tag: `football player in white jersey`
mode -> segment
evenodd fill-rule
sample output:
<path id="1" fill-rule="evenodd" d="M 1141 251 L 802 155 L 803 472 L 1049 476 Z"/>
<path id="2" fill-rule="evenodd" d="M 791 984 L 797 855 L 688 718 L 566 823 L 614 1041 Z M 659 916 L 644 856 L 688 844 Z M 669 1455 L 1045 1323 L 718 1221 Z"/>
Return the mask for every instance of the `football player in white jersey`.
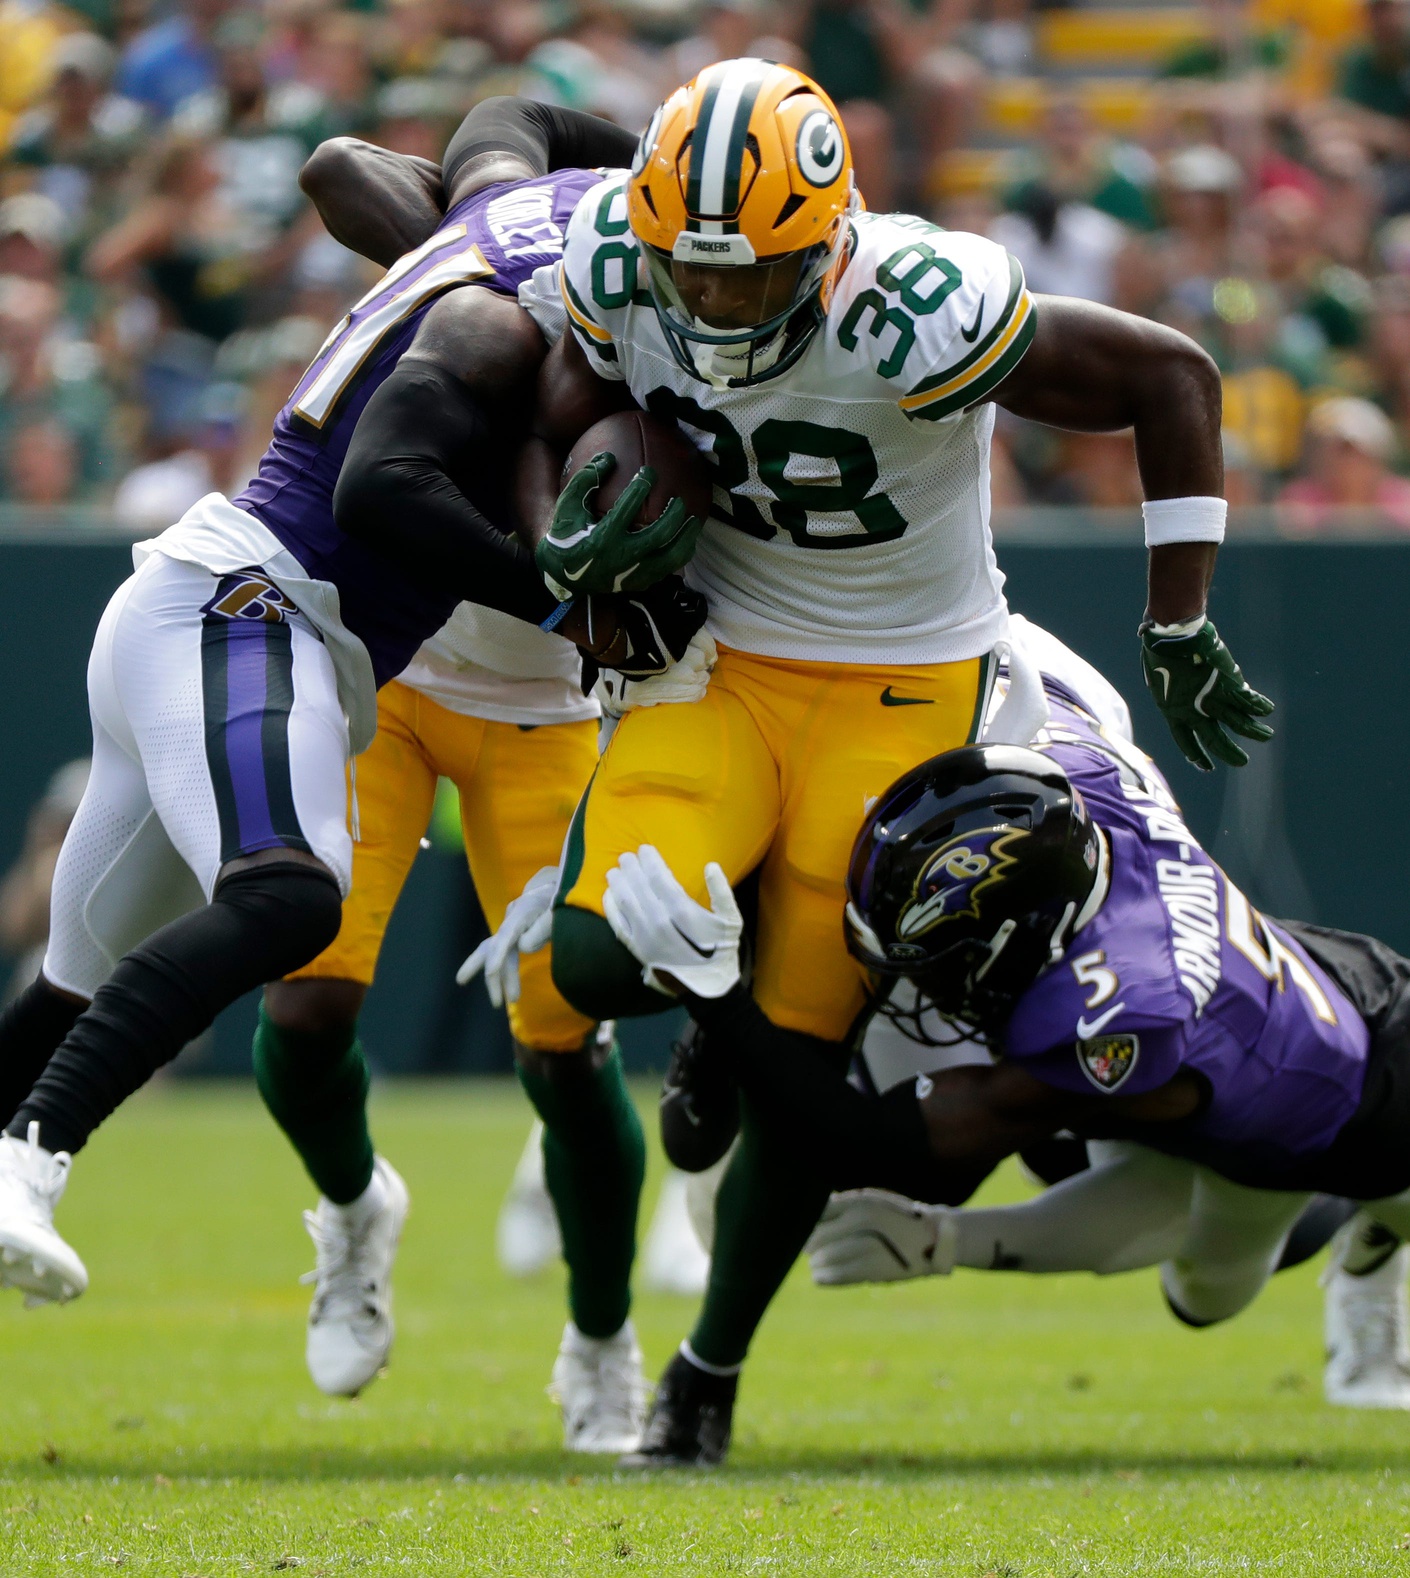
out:
<path id="1" fill-rule="evenodd" d="M 861 211 L 844 131 L 826 95 L 794 69 L 747 59 L 712 65 L 653 116 L 631 170 L 585 193 L 566 235 L 561 287 L 573 330 L 546 360 L 521 502 L 541 570 L 560 596 L 611 583 L 630 554 L 623 521 L 593 517 L 583 479 L 558 494 L 563 455 L 595 419 L 633 404 L 678 422 L 715 464 L 715 508 L 686 574 L 707 597 L 720 661 L 701 701 L 631 713 L 620 724 L 575 820 L 554 922 L 553 970 L 563 995 L 590 1018 L 656 1011 L 666 1003 L 602 918 L 607 873 L 623 853 L 651 843 L 702 900 L 707 862 L 732 884 L 757 871 L 759 908 L 752 991 L 773 1023 L 842 1045 L 864 999 L 838 924 L 848 850 L 865 806 L 911 765 L 974 737 L 1008 617 L 988 530 L 988 450 L 996 402 L 1025 417 L 1087 431 L 1133 428 L 1145 491 L 1151 587 L 1141 646 L 1149 680 L 1183 750 L 1201 767 L 1247 760 L 1226 731 L 1266 740 L 1271 704 L 1248 687 L 1204 612 L 1223 517 L 1219 372 L 1195 343 L 1166 327 L 1084 303 L 1031 296 L 1016 263 L 997 245 L 908 218 Z M 777 1157 L 746 1110 L 741 1143 L 719 1196 L 712 1277 L 700 1320 L 675 1365 L 728 1377 L 824 1202 Z"/>

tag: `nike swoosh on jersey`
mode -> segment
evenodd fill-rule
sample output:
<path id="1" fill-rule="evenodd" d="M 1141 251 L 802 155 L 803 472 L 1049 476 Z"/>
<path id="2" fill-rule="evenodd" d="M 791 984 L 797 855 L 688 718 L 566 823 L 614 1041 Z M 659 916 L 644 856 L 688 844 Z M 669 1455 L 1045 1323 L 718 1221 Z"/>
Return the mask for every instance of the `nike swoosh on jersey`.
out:
<path id="1" fill-rule="evenodd" d="M 986 300 L 981 299 L 976 315 L 969 327 L 962 326 L 960 332 L 963 339 L 968 343 L 973 343 L 977 338 L 980 332 L 985 314 Z"/>
<path id="2" fill-rule="evenodd" d="M 673 928 L 692 950 L 703 959 L 712 959 L 716 951 L 716 947 L 712 945 L 708 949 L 702 947 L 686 934 L 678 924 L 672 921 Z"/>
<path id="3" fill-rule="evenodd" d="M 929 705 L 934 703 L 933 698 L 922 698 L 898 696 L 893 693 L 892 687 L 888 685 L 881 694 L 880 701 L 883 706 L 891 707 L 915 705 Z"/>
<path id="4" fill-rule="evenodd" d="M 1096 1036 L 1125 1006 L 1123 1000 L 1090 1021 L 1080 1015 L 1076 1027 L 1077 1038 L 1081 1040 L 1086 1040 Z"/>

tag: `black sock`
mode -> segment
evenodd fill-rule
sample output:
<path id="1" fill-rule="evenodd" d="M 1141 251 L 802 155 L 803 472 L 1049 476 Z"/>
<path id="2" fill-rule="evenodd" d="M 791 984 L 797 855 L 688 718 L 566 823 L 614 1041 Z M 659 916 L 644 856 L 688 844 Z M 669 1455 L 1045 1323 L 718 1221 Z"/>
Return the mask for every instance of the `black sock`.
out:
<path id="1" fill-rule="evenodd" d="M 762 1125 L 772 1131 L 772 1145 L 792 1151 L 804 1167 L 815 1170 L 832 1191 L 866 1187 L 886 1188 L 918 1199 L 937 1200 L 944 1174 L 931 1149 L 925 1121 L 912 1082 L 904 1083 L 880 1098 L 865 1096 L 846 1079 L 848 1052 L 844 1046 L 772 1024 L 742 985 L 720 999 L 690 999 L 691 1012 L 704 1029 L 704 1054 L 722 1060 L 749 1098 Z"/>
<path id="2" fill-rule="evenodd" d="M 41 975 L 0 1012 L 0 1128 L 8 1124 L 85 1007 L 84 1003 L 58 993 Z"/>
<path id="3" fill-rule="evenodd" d="M 300 968 L 335 939 L 342 915 L 338 885 L 324 869 L 293 863 L 250 867 L 222 880 L 211 903 L 162 928 L 125 956 L 78 1019 L 5 1130 L 22 1139 L 31 1120 L 40 1123 L 40 1143 L 51 1151 L 76 1152 L 112 1111 L 212 1022 L 217 1013 L 248 991 Z"/>

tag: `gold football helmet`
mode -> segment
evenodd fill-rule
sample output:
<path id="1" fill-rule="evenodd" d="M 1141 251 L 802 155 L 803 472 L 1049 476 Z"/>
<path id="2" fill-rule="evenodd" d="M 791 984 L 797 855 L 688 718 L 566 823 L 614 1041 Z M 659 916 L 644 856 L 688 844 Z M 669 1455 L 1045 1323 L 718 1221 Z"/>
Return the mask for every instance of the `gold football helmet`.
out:
<path id="1" fill-rule="evenodd" d="M 676 360 L 690 375 L 723 387 L 747 384 L 779 374 L 803 353 L 823 319 L 833 284 L 843 264 L 848 216 L 857 206 L 848 141 L 836 110 L 822 89 L 796 69 L 746 57 L 712 65 L 658 108 L 641 140 L 628 182 L 628 220 L 644 254 L 650 297 Z"/>

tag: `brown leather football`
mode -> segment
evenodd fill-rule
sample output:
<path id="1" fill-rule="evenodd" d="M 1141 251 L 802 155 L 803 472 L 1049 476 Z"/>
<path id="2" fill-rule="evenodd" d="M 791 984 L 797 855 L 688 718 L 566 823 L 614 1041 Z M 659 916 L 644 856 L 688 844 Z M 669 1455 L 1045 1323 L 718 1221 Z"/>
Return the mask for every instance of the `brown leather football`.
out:
<path id="1" fill-rule="evenodd" d="M 710 513 L 712 490 L 712 467 L 676 425 L 638 409 L 609 415 L 591 427 L 576 442 L 564 465 L 563 483 L 596 454 L 610 451 L 616 458 L 617 466 L 588 502 L 594 515 L 599 515 L 617 499 L 642 465 L 653 466 L 657 480 L 634 525 L 643 526 L 655 520 L 672 497 L 683 497 L 690 512 L 703 519 Z"/>

